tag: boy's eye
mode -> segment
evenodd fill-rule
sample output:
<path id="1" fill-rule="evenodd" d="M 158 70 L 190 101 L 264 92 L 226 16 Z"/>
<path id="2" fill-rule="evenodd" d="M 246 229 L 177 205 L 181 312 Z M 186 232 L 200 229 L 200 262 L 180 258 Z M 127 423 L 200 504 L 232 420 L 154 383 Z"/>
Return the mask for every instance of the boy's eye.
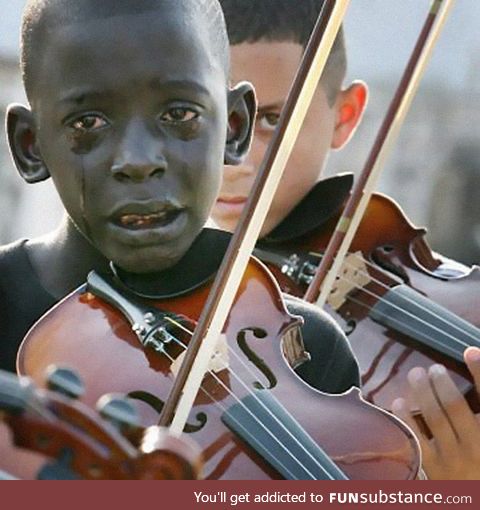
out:
<path id="1" fill-rule="evenodd" d="M 107 121 L 103 117 L 96 115 L 86 115 L 76 119 L 70 124 L 73 129 L 86 132 L 89 131 L 94 131 L 102 128 L 107 125 Z"/>
<path id="2" fill-rule="evenodd" d="M 191 121 L 199 117 L 199 113 L 190 108 L 182 107 L 176 107 L 170 109 L 160 117 L 160 120 L 164 122 L 177 123 L 182 123 Z"/>
<path id="3" fill-rule="evenodd" d="M 260 113 L 257 119 L 260 129 L 274 131 L 279 122 L 280 114 L 278 113 L 268 112 L 270 113 Z"/>

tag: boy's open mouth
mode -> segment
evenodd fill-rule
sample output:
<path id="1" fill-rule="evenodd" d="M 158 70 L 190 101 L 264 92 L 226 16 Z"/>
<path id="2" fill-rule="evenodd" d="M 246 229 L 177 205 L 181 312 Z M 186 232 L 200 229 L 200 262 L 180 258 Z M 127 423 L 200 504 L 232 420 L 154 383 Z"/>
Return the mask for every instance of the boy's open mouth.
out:
<path id="1" fill-rule="evenodd" d="M 117 210 L 112 216 L 113 221 L 116 225 L 126 229 L 133 230 L 152 229 L 166 226 L 174 221 L 181 213 L 183 209 L 171 204 L 159 204 L 151 203 L 143 204 L 139 203 L 137 204 L 129 204 Z"/>
<path id="2" fill-rule="evenodd" d="M 140 215 L 138 214 L 125 214 L 120 216 L 117 223 L 121 226 L 128 229 L 137 230 L 147 228 L 152 228 L 164 226 L 173 221 L 180 214 L 180 210 L 176 210 L 174 211 L 165 211 L 156 213 Z"/>

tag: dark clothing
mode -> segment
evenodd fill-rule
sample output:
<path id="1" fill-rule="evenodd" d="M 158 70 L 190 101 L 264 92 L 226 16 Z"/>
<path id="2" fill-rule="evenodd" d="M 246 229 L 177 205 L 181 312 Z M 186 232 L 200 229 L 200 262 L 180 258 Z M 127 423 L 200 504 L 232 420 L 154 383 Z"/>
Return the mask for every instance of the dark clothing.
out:
<path id="1" fill-rule="evenodd" d="M 56 301 L 42 286 L 30 262 L 25 245 L 25 241 L 21 241 L 0 248 L 0 369 L 14 371 L 17 350 L 24 336 L 30 328 Z M 306 319 L 302 331 L 306 350 L 311 354 L 311 360 L 297 368 L 297 372 L 311 385 L 323 391 L 333 393 L 343 392 L 353 385 L 359 386 L 359 374 L 357 365 L 343 332 L 328 316 L 313 306 L 291 296 L 286 296 L 287 305 L 292 314 L 301 315 Z M 205 257 L 196 257 L 197 260 L 205 260 Z M 210 240 L 206 245 L 211 246 Z M 192 285 L 190 280 L 187 285 Z"/>
<path id="2" fill-rule="evenodd" d="M 55 304 L 56 299 L 48 293 L 42 286 L 30 262 L 25 246 L 26 240 L 22 240 L 0 248 L 0 369 L 11 371 L 15 371 L 16 353 L 23 338 L 32 325 L 47 311 Z"/>
<path id="3" fill-rule="evenodd" d="M 353 185 L 353 174 L 349 173 L 344 173 L 323 179 L 315 184 L 306 195 L 295 207 L 283 221 L 261 240 L 261 244 L 274 245 L 291 241 L 297 241 L 305 235 L 309 235 L 341 212 L 350 194 L 351 189 Z"/>

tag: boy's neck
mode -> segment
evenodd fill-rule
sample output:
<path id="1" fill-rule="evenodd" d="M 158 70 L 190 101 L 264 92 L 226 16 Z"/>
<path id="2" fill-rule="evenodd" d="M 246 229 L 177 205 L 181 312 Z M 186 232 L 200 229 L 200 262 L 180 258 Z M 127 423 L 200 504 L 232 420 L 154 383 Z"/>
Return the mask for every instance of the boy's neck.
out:
<path id="1" fill-rule="evenodd" d="M 58 229 L 40 238 L 34 239 L 27 243 L 28 254 L 34 269 L 44 289 L 54 297 L 60 299 L 85 282 L 88 274 L 91 270 L 105 270 L 108 266 L 108 262 L 75 227 L 69 218 L 65 216 Z"/>

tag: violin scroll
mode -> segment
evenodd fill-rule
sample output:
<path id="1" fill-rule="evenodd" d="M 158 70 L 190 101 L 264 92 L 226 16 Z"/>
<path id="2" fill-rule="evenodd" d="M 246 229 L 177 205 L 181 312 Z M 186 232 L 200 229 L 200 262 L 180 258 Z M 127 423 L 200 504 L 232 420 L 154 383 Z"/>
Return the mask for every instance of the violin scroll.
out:
<path id="1" fill-rule="evenodd" d="M 23 470 L 21 475 L 43 479 L 193 479 L 199 477 L 201 469 L 200 451 L 192 441 L 177 437 L 171 437 L 167 431 L 155 426 L 143 430 L 136 422 L 133 416 L 129 422 L 123 418 L 107 410 L 103 406 L 105 418 L 101 418 L 97 412 L 63 394 L 65 389 L 61 382 L 58 392 L 37 389 L 30 379 L 24 377 L 18 378 L 12 374 L 0 371 L 0 418 L 10 430 L 15 447 L 6 448 L 2 445 L 2 467 L 16 464 L 10 457 L 18 454 L 19 449 L 37 453 L 49 460 L 37 470 L 37 462 L 32 462 L 31 470 Z M 64 369 L 60 369 L 63 377 L 55 379 L 71 382 L 73 377 Z M 128 429 L 127 437 L 120 432 Z"/>

